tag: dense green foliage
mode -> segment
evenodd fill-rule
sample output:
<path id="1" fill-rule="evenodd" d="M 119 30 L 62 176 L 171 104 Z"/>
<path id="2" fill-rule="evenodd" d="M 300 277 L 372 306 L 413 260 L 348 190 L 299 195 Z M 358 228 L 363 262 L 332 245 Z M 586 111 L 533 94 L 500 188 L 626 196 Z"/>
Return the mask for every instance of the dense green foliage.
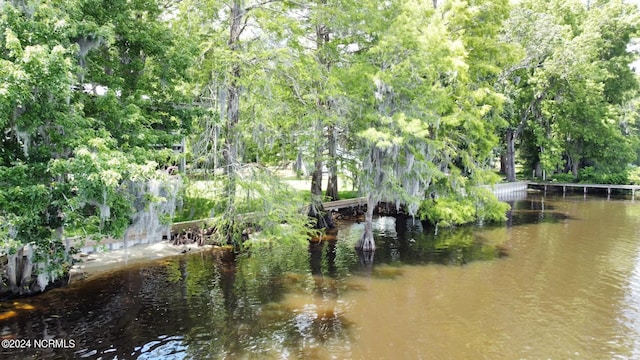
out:
<path id="1" fill-rule="evenodd" d="M 631 66 L 637 55 L 630 50 L 631 40 L 637 35 L 639 22 L 637 8 L 622 1 L 599 1 L 587 7 L 583 1 L 562 1 L 546 3 L 524 1 L 515 6 L 505 28 L 505 38 L 520 45 L 524 52 L 519 63 L 503 71 L 501 87 L 508 100 L 504 116 L 508 123 L 504 130 L 507 151 L 503 152 L 508 180 L 514 180 L 515 171 L 514 163 L 517 153 L 512 148 L 517 147 L 527 173 L 539 178 L 550 177 L 554 173 L 571 173 L 576 179 L 581 168 L 591 166 L 599 173 L 620 173 L 631 163 L 637 160 L 637 115 L 628 112 L 638 94 L 638 79 Z"/>
<path id="2" fill-rule="evenodd" d="M 50 272 L 59 276 L 60 265 L 68 263 L 68 251 L 63 240 L 65 236 L 122 237 L 132 220 L 131 215 L 147 203 L 164 201 L 148 197 L 139 198 L 140 189 L 151 179 L 167 179 L 158 170 L 160 164 L 170 163 L 173 156 L 171 145 L 187 122 L 172 105 L 182 98 L 177 89 L 186 66 L 177 62 L 181 57 L 171 57 L 176 44 L 167 22 L 161 20 L 162 10 L 155 2 L 43 1 L 0 2 L 0 79 L 0 126 L 2 130 L 0 158 L 0 215 L 3 227 L 0 250 L 12 253 L 23 244 L 34 244 L 37 258 L 45 259 L 53 267 Z"/>
<path id="3" fill-rule="evenodd" d="M 450 226 L 470 223 L 477 220 L 491 222 L 498 222 L 506 220 L 506 211 L 509 210 L 509 205 L 505 203 L 497 201 L 489 189 L 476 187 L 471 189 L 469 194 L 454 193 L 450 192 L 436 199 L 423 201 L 419 213 L 421 217 L 438 226 Z"/>
<path id="4" fill-rule="evenodd" d="M 136 211 L 167 199 L 140 195 L 144 182 L 169 180 L 166 168 L 181 163 L 170 147 L 185 139 L 187 164 L 180 175 L 210 181 L 205 196 L 184 188 L 182 218 L 215 216 L 230 240 L 236 240 L 246 225 L 240 214 L 250 212 L 266 237 L 297 237 L 309 223 L 304 210 L 306 202 L 321 213 L 322 177 L 328 172 L 327 198 L 338 198 L 338 175 L 351 180 L 371 208 L 382 198 L 404 204 L 409 213 L 441 226 L 503 219 L 505 207 L 480 186 L 499 181 L 491 166 L 499 156 L 507 179 L 515 181 L 516 159 L 530 175 L 563 181 L 618 183 L 637 181 L 637 171 L 630 167 L 640 155 L 638 78 L 631 66 L 637 55 L 632 45 L 640 25 L 638 9 L 620 0 L 586 2 L 570 0 L 510 2 L 506 0 L 420 1 L 409 0 L 375 1 L 327 0 L 307 1 L 163 1 L 28 0 L 0 2 L 0 214 L 0 239 L 9 252 L 34 241 L 43 254 L 66 259 L 63 236 L 77 235 L 122 237 Z M 310 199 L 301 197 L 273 175 L 275 167 L 288 167 L 301 177 L 311 175 Z M 369 225 L 359 247 L 372 249 L 372 232 Z"/>

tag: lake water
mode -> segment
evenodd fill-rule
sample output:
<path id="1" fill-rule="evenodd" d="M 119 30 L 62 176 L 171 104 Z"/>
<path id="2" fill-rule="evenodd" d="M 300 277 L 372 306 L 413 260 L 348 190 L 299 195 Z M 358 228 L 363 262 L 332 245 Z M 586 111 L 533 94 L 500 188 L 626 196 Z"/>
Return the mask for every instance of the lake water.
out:
<path id="1" fill-rule="evenodd" d="M 507 226 L 462 228 L 455 231 L 439 231 L 437 236 L 412 219 L 376 218 L 378 249 L 373 257 L 359 257 L 352 249 L 363 224 L 345 224 L 336 241 L 310 245 L 303 243 L 268 248 L 256 247 L 242 256 L 216 251 L 166 259 L 115 271 L 31 298 L 0 304 L 0 338 L 34 340 L 49 338 L 74 341 L 73 348 L 0 349 L 1 359 L 47 358 L 158 359 L 484 359 L 640 359 L 640 202 L 589 197 L 544 198 L 533 197 L 515 202 Z"/>

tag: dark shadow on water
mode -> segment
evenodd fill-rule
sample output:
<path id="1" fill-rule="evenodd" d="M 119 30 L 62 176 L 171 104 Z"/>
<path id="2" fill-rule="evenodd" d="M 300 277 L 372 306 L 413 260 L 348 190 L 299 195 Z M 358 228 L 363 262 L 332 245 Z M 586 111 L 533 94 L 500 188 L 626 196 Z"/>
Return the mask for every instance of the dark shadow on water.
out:
<path id="1" fill-rule="evenodd" d="M 390 265 L 413 264 L 426 264 L 431 263 L 460 266 L 472 261 L 495 259 L 500 256 L 499 250 L 492 246 L 486 245 L 482 238 L 476 235 L 473 227 L 462 227 L 455 229 L 440 229 L 437 236 L 431 227 L 424 230 L 422 222 L 407 217 L 398 217 L 390 221 L 383 221 L 384 226 L 392 226 L 394 228 L 378 229 L 376 239 L 377 249 L 375 253 L 375 265 L 386 264 Z"/>
<path id="2" fill-rule="evenodd" d="M 308 343 L 319 344 L 350 341 L 350 323 L 336 305 L 335 298 L 345 288 L 338 279 L 345 270 L 337 256 L 335 243 L 323 245 L 320 259 L 304 244 L 266 248 L 252 248 L 249 253 L 236 256 L 227 252 L 215 251 L 168 259 L 112 272 L 64 289 L 55 290 L 17 303 L 1 304 L 10 316 L 0 321 L 0 336 L 7 338 L 38 339 L 47 336 L 76 340 L 76 347 L 72 349 L 31 350 L 27 351 L 0 349 L 0 359 L 113 358 L 186 358 L 203 359 L 233 357 L 281 358 L 288 354 L 301 359 L 317 350 Z M 294 293 L 318 299 L 312 307 L 284 301 L 288 294 Z"/>
<path id="3" fill-rule="evenodd" d="M 556 209 L 556 207 L 552 205 L 547 201 L 543 198 L 537 197 L 528 197 L 530 198 L 516 200 L 504 201 L 511 205 L 513 211 L 552 211 Z"/>
<path id="4" fill-rule="evenodd" d="M 507 226 L 510 227 L 529 224 L 548 223 L 556 223 L 568 220 L 576 220 L 565 213 L 549 211 L 541 212 L 513 211 L 508 217 L 507 222 Z"/>
<path id="5" fill-rule="evenodd" d="M 488 224 L 487 227 L 500 227 L 505 225 L 509 227 L 531 224 L 546 223 L 556 223 L 569 220 L 577 220 L 560 211 L 549 201 L 544 197 L 538 197 L 532 196 L 525 199 L 506 201 L 512 208 L 505 213 L 507 218 L 505 224 Z"/>
<path id="6" fill-rule="evenodd" d="M 372 273 L 373 269 L 375 256 L 376 252 L 374 251 L 368 251 L 356 250 L 356 254 L 358 259 L 358 266 L 359 264 L 358 272 L 369 275 Z"/>
<path id="7" fill-rule="evenodd" d="M 382 265 L 398 266 L 404 264 L 427 264 L 431 263 L 447 265 L 461 266 L 473 261 L 485 261 L 508 256 L 506 250 L 499 245 L 487 245 L 491 243 L 476 233 L 477 226 L 463 226 L 453 229 L 439 229 L 437 236 L 434 227 L 425 222 L 408 217 L 399 216 L 394 218 L 390 217 L 381 217 L 375 220 L 375 233 L 376 243 L 375 262 L 368 263 L 359 255 L 360 266 L 353 270 L 363 275 L 390 277 L 388 273 L 375 271 L 376 267 Z M 574 219 L 561 211 L 550 201 L 542 197 L 533 196 L 529 198 L 507 201 L 511 207 L 507 214 L 506 224 L 501 223 L 481 225 L 485 227 L 509 227 L 543 223 L 556 223 Z M 367 268 L 361 264 L 368 264 Z"/>

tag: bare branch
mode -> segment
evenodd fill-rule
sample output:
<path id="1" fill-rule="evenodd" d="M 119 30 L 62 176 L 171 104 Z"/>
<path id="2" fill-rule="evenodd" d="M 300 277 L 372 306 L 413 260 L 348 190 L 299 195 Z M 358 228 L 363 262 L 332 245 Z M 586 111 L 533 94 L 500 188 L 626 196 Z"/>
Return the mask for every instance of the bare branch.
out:
<path id="1" fill-rule="evenodd" d="M 271 3 L 282 1 L 283 0 L 265 0 L 267 1 L 260 2 L 244 9 L 246 13 L 247 12 Z"/>
<path id="2" fill-rule="evenodd" d="M 238 33 L 238 39 L 244 32 L 244 31 L 246 28 L 250 19 L 250 16 L 245 16 L 244 22 L 241 27 Z"/>

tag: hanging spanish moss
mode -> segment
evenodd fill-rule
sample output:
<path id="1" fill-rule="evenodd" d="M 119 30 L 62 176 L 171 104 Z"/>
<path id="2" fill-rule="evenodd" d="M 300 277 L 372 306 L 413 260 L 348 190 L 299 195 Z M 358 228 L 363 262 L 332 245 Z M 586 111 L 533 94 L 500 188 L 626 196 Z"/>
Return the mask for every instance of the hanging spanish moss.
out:
<path id="1" fill-rule="evenodd" d="M 46 264 L 68 261 L 69 257 L 64 250 L 60 241 L 51 241 L 49 249 L 39 248 L 31 244 L 27 244 L 20 247 L 12 253 L 0 254 L 0 299 L 4 299 L 12 297 L 31 295 L 43 291 L 48 287 L 54 283 L 65 284 L 67 274 L 59 269 L 54 270 L 47 267 Z"/>
<path id="2" fill-rule="evenodd" d="M 105 44 L 105 40 L 103 37 L 91 35 L 86 35 L 78 38 L 76 42 L 78 45 L 78 62 L 81 69 L 77 75 L 79 83 L 83 85 L 84 81 L 86 65 L 86 57 L 89 52 L 90 51 L 99 47 Z"/>
<path id="3" fill-rule="evenodd" d="M 374 98 L 377 102 L 377 120 L 367 129 L 360 134 L 368 153 L 364 156 L 361 166 L 363 170 L 359 180 L 361 189 L 367 194 L 367 212 L 365 216 L 365 232 L 355 247 L 360 250 L 371 251 L 376 250 L 373 235 L 373 209 L 381 199 L 395 203 L 396 209 L 404 208 L 410 216 L 415 217 L 419 210 L 435 177 L 441 174 L 436 163 L 438 154 L 437 129 L 439 125 L 438 116 L 433 114 L 417 113 L 414 118 L 400 111 L 407 100 L 394 91 L 393 87 L 376 77 L 373 83 Z M 381 70 L 386 71 L 384 64 Z M 449 162 L 445 160 L 445 168 Z"/>
<path id="4" fill-rule="evenodd" d="M 221 133 L 223 125 L 222 121 L 225 117 L 224 105 L 226 100 L 226 93 L 224 89 L 218 89 L 219 85 L 215 81 L 206 86 L 201 97 L 201 103 L 199 106 L 205 111 L 199 118 L 199 123 L 201 130 L 192 145 L 192 151 L 194 155 L 194 159 L 195 167 L 207 171 L 213 171 L 219 167 L 219 155 L 222 149 L 222 145 L 224 138 Z"/>
<path id="5" fill-rule="evenodd" d="M 110 218 L 111 217 L 111 213 L 109 205 L 107 203 L 107 192 L 106 188 L 103 188 L 103 201 L 97 205 L 99 209 L 100 213 L 100 228 L 102 229 L 104 226 L 104 222 Z"/>
<path id="6" fill-rule="evenodd" d="M 135 201 L 136 212 L 132 217 L 132 224 L 126 231 L 124 237 L 125 247 L 141 243 L 152 243 L 160 241 L 164 238 L 170 239 L 170 220 L 174 215 L 176 207 L 177 195 L 182 184 L 180 178 L 172 178 L 168 180 L 151 179 L 145 184 L 132 184 L 133 194 Z"/>
<path id="7" fill-rule="evenodd" d="M 24 131 L 20 131 L 17 127 L 14 127 L 14 131 L 18 140 L 22 147 L 23 153 L 25 157 L 29 156 L 29 152 L 31 143 L 31 136 L 28 132 Z"/>

